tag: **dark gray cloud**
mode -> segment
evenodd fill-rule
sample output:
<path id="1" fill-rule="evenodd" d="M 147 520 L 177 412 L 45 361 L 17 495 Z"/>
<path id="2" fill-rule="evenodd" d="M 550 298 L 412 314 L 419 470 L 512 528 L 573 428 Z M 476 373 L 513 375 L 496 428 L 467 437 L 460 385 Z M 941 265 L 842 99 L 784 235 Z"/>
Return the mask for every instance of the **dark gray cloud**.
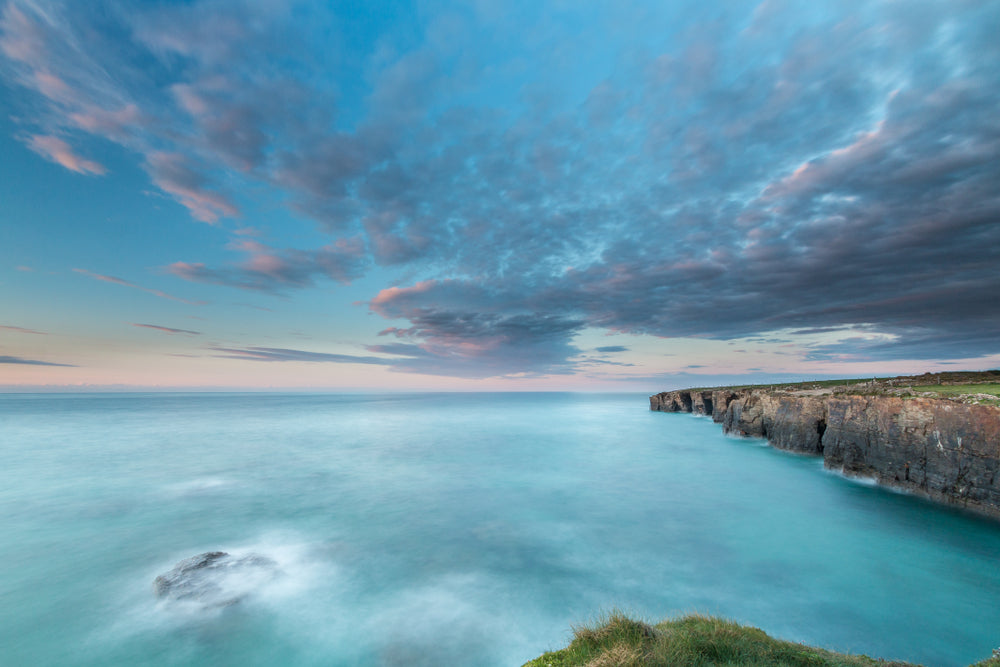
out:
<path id="1" fill-rule="evenodd" d="M 49 362 L 37 360 L 28 359 L 20 357 L 7 355 L 0 355 L 0 364 L 17 364 L 30 365 L 47 366 L 70 367 L 75 367 L 71 364 L 66 364 Z"/>
<path id="2" fill-rule="evenodd" d="M 969 23 L 974 39 L 957 39 L 950 50 L 951 66 L 932 65 L 937 50 L 927 47 L 937 27 L 880 4 L 875 10 L 886 23 L 889 39 L 875 37 L 863 21 L 812 26 L 772 51 L 779 60 L 735 59 L 740 50 L 760 48 L 751 41 L 710 40 L 711 31 L 692 39 L 685 53 L 655 58 L 647 87 L 621 90 L 619 97 L 646 131 L 640 151 L 627 171 L 587 163 L 595 157 L 608 161 L 607 140 L 630 144 L 613 126 L 599 139 L 588 138 L 578 116 L 507 147 L 503 168 L 495 171 L 515 209 L 524 200 L 524 218 L 494 211 L 488 196 L 472 198 L 482 216 L 511 222 L 490 227 L 483 253 L 466 259 L 469 273 L 494 276 L 418 290 L 385 292 L 374 302 L 376 312 L 395 315 L 388 302 L 405 300 L 409 311 L 466 304 L 455 293 L 480 289 L 479 304 L 578 319 L 593 327 L 663 336 L 739 337 L 782 328 L 832 329 L 866 325 L 893 336 L 891 342 L 850 341 L 867 359 L 971 356 L 996 352 L 1000 333 L 1000 302 L 991 296 L 1000 288 L 1000 204 L 991 185 L 1000 179 L 1000 137 L 992 120 L 1000 95 L 994 80 L 1000 61 L 981 30 Z M 564 171 L 549 184 L 539 162 L 528 166 L 528 144 Z M 893 90 L 876 80 L 887 71 L 908 82 Z M 616 100 L 614 80 L 596 88 L 592 96 Z M 544 252 L 529 240 L 512 235 L 537 232 Z M 569 167 L 602 184 L 581 180 Z M 563 260 L 565 269 L 558 273 L 551 261 Z M 653 173 L 662 164 L 669 179 Z M 584 200 L 560 188 L 588 194 Z M 614 191 L 612 207 L 601 200 Z"/>
<path id="3" fill-rule="evenodd" d="M 595 348 L 596 352 L 607 353 L 611 353 L 626 352 L 629 348 L 619 345 L 613 346 L 603 346 Z"/>
<path id="4" fill-rule="evenodd" d="M 777 173 L 771 182 L 756 182 L 756 196 L 734 203 L 730 197 L 691 202 L 668 218 L 639 209 L 640 195 L 604 219 L 610 222 L 627 211 L 646 224 L 621 231 L 595 262 L 539 277 L 537 271 L 521 267 L 518 277 L 491 281 L 491 300 L 535 312 L 582 318 L 589 326 L 664 336 L 738 337 L 787 327 L 831 328 L 865 324 L 895 337 L 876 345 L 854 341 L 869 359 L 901 358 L 970 357 L 996 352 L 1000 331 L 1000 303 L 994 296 L 1000 286 L 1000 204 L 990 184 L 1000 181 L 1000 138 L 991 119 L 1000 97 L 981 72 L 886 95 L 884 117 L 871 122 L 867 131 L 833 133 L 840 141 L 828 141 L 826 153 Z M 377 310 L 386 313 L 386 300 L 414 299 L 431 307 L 450 297 L 440 289 L 384 294 Z M 726 146 L 725 163 L 741 164 L 759 136 Z M 833 120 L 810 119 L 829 131 Z M 538 260 L 529 243 L 525 257 Z M 761 166 L 747 163 L 747 174 Z M 470 279 L 467 290 L 482 283 Z M 446 292 L 460 290 L 453 282 Z"/>
<path id="5" fill-rule="evenodd" d="M 410 327 L 389 327 L 379 334 L 407 341 L 407 348 L 414 358 L 405 364 L 397 365 L 397 369 L 431 374 L 482 377 L 522 373 L 537 374 L 571 373 L 575 363 L 571 359 L 580 354 L 580 350 L 571 344 L 572 338 L 586 326 L 583 319 L 559 314 L 540 314 L 524 308 L 509 294 L 466 281 L 447 280 L 422 282 L 412 287 L 384 289 L 370 304 L 372 310 L 388 319 L 406 319 Z M 369 346 L 374 351 L 400 350 L 399 345 L 391 346 Z"/>
<path id="6" fill-rule="evenodd" d="M 414 326 L 406 330 L 390 328 L 381 333 L 400 341 L 365 346 L 369 352 L 385 356 L 364 356 L 315 352 L 283 348 L 253 347 L 238 348 L 214 347 L 209 349 L 226 358 L 259 361 L 281 361 L 372 364 L 386 366 L 393 371 L 457 377 L 480 378 L 517 374 L 535 375 L 569 373 L 580 363 L 618 363 L 582 358 L 569 361 L 580 352 L 568 343 L 571 335 L 581 327 L 580 322 L 556 318 L 542 318 L 526 315 L 503 316 L 486 313 L 472 314 L 466 313 L 456 314 L 443 311 L 427 311 L 419 315 L 411 314 Z"/>
<path id="7" fill-rule="evenodd" d="M 410 359 L 393 365 L 394 369 L 429 374 L 468 377 L 486 377 L 524 373 L 533 375 L 571 373 L 575 365 L 570 359 L 580 352 L 569 341 L 584 326 L 582 321 L 562 317 L 531 314 L 504 314 L 485 312 L 453 311 L 431 308 L 420 308 L 405 315 L 412 326 L 406 329 L 387 329 L 384 334 L 419 342 L 367 346 L 373 352 L 410 355 Z"/>

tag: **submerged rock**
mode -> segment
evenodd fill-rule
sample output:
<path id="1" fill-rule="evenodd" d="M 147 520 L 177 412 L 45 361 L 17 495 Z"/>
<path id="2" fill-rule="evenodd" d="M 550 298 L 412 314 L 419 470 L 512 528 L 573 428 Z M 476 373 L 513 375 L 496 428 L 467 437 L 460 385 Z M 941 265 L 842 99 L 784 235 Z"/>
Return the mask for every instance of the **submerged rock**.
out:
<path id="1" fill-rule="evenodd" d="M 156 577 L 153 584 L 155 596 L 169 600 L 193 602 L 206 607 L 223 607 L 237 603 L 262 585 L 274 579 L 279 573 L 277 563 L 271 559 L 257 554 L 248 554 L 244 556 L 234 556 L 225 552 L 216 551 L 203 553 L 178 562 L 172 570 Z"/>

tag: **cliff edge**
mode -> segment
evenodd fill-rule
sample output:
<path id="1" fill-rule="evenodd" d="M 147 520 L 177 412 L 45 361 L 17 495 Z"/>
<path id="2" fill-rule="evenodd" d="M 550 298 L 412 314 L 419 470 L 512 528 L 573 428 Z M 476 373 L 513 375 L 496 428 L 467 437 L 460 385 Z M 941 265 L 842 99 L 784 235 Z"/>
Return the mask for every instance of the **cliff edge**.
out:
<path id="1" fill-rule="evenodd" d="M 767 438 L 772 447 L 824 457 L 824 466 L 850 475 L 874 478 L 881 484 L 904 489 L 926 497 L 1000 519 L 1000 383 L 1000 372 L 911 376 L 838 385 L 830 383 L 803 383 L 788 385 L 677 390 L 650 396 L 650 410 L 665 412 L 687 412 L 709 416 L 728 433 Z M 941 391 L 922 391 L 937 387 Z"/>

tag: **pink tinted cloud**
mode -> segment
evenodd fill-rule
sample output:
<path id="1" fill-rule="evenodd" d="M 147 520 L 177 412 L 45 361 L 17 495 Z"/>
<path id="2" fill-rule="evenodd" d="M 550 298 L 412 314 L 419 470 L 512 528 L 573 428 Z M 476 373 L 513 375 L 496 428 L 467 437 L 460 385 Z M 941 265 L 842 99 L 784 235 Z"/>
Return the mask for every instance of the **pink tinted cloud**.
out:
<path id="1" fill-rule="evenodd" d="M 380 290 L 378 294 L 371 300 L 370 304 L 375 311 L 387 316 L 385 312 L 386 306 L 408 298 L 423 294 L 437 287 L 439 283 L 433 280 L 425 280 L 417 283 L 410 287 L 391 287 Z"/>
<path id="2" fill-rule="evenodd" d="M 173 196 L 190 211 L 193 217 L 203 222 L 214 223 L 221 217 L 237 217 L 240 211 L 229 198 L 222 194 L 209 189 L 206 177 L 189 166 L 187 158 L 178 153 L 154 152 L 147 157 L 147 168 L 155 185 Z"/>
<path id="3" fill-rule="evenodd" d="M 0 27 L 4 29 L 3 37 L 0 41 L 0 51 L 13 60 L 25 61 L 37 57 L 42 50 L 43 37 L 37 25 L 32 21 L 13 3 L 8 3 L 0 16 Z"/>
<path id="4" fill-rule="evenodd" d="M 70 102 L 74 99 L 73 91 L 67 83 L 60 78 L 48 72 L 43 72 L 34 73 L 34 83 L 38 91 L 51 100 L 58 102 Z"/>
<path id="5" fill-rule="evenodd" d="M 282 249 L 272 248 L 256 240 L 247 238 L 234 239 L 226 247 L 250 254 L 247 259 L 235 265 L 213 268 L 199 262 L 176 262 L 166 267 L 166 271 L 185 280 L 217 284 L 246 289 L 274 292 L 285 288 L 313 285 L 316 277 L 323 276 L 344 284 L 363 274 L 366 266 L 365 245 L 360 237 L 341 239 L 315 250 Z"/>
<path id="6" fill-rule="evenodd" d="M 71 147 L 63 140 L 51 135 L 34 135 L 29 138 L 28 144 L 29 148 L 38 154 L 72 171 L 83 174 L 103 175 L 107 172 L 106 168 L 98 163 L 81 157 L 74 153 Z"/>
<path id="7" fill-rule="evenodd" d="M 826 186 L 841 175 L 856 169 L 862 164 L 872 161 L 881 153 L 889 149 L 897 134 L 887 128 L 884 121 L 879 121 L 871 131 L 859 133 L 851 144 L 833 150 L 824 157 L 807 161 L 799 165 L 791 174 L 767 187 L 763 195 L 768 198 L 776 198 L 800 195 Z"/>
<path id="8" fill-rule="evenodd" d="M 134 104 L 129 103 L 116 110 L 110 110 L 98 108 L 89 108 L 70 114 L 69 118 L 76 126 L 91 133 L 116 140 L 123 140 L 127 135 L 129 130 L 140 125 L 144 120 L 138 107 Z"/>
<path id="9" fill-rule="evenodd" d="M 284 280 L 290 267 L 288 263 L 282 259 L 273 255 L 265 254 L 256 254 L 245 263 L 243 267 L 250 272 L 267 276 L 279 280 Z"/>
<path id="10" fill-rule="evenodd" d="M 203 116 L 209 113 L 211 106 L 198 92 L 195 86 L 187 84 L 175 84 L 171 89 L 180 107 L 192 116 L 197 117 Z"/>

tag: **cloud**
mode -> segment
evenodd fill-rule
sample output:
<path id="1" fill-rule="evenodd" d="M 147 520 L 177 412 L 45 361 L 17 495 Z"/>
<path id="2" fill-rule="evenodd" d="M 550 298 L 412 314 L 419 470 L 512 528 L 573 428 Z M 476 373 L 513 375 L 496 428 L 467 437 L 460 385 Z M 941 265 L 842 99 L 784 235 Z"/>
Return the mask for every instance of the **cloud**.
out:
<path id="1" fill-rule="evenodd" d="M 130 323 L 132 326 L 151 329 L 171 334 L 201 335 L 201 332 L 173 328 L 156 325 L 139 323 Z"/>
<path id="2" fill-rule="evenodd" d="M 20 357 L 4 355 L 0 355 L 0 364 L 14 364 L 33 365 L 46 366 L 69 367 L 75 367 L 74 365 L 27 359 Z"/>
<path id="3" fill-rule="evenodd" d="M 574 365 L 570 360 L 581 352 L 570 341 L 584 326 L 583 320 L 557 315 L 544 315 L 528 311 L 518 312 L 517 304 L 506 295 L 478 285 L 456 280 L 422 282 L 407 288 L 392 287 L 381 291 L 370 303 L 371 310 L 389 319 L 407 319 L 411 326 L 406 328 L 390 327 L 379 334 L 417 342 L 402 344 L 368 346 L 373 351 L 411 355 L 411 360 L 395 364 L 395 369 L 430 374 L 469 377 L 493 377 L 525 373 L 536 375 L 571 373 Z"/>
<path id="4" fill-rule="evenodd" d="M 164 191 L 172 195 L 191 212 L 192 216 L 203 222 L 214 223 L 221 216 L 235 217 L 239 215 L 239 211 L 229 198 L 209 188 L 207 176 L 191 167 L 188 159 L 180 154 L 174 153 L 154 152 L 147 157 L 147 168 L 154 184 Z"/>
<path id="5" fill-rule="evenodd" d="M 342 239 L 316 250 L 275 249 L 253 240 L 241 240 L 231 246 L 235 249 L 250 254 L 246 260 L 234 266 L 218 268 L 211 268 L 202 263 L 176 262 L 165 268 L 168 272 L 189 281 L 217 284 L 244 289 L 272 292 L 312 285 L 318 275 L 345 284 L 363 275 L 368 262 L 361 239 L 356 237 L 351 239 Z"/>
<path id="6" fill-rule="evenodd" d="M 79 157 L 65 141 L 54 136 L 32 135 L 28 140 L 29 148 L 40 155 L 76 173 L 100 175 L 107 173 L 106 168 L 96 162 Z"/>
<path id="7" fill-rule="evenodd" d="M 479 378 L 526 375 L 566 374 L 572 372 L 575 364 L 567 360 L 580 352 L 568 342 L 580 328 L 581 323 L 559 318 L 539 318 L 523 315 L 504 316 L 486 313 L 472 315 L 436 311 L 413 317 L 414 327 L 406 331 L 389 329 L 382 333 L 404 339 L 411 335 L 421 343 L 395 343 L 368 345 L 367 351 L 384 356 L 361 356 L 312 352 L 292 349 L 260 347 L 234 348 L 210 348 L 228 358 L 261 361 L 293 361 L 372 364 L 386 366 L 392 371 L 456 377 Z"/>
<path id="8" fill-rule="evenodd" d="M 595 348 L 596 352 L 607 353 L 616 353 L 629 351 L 627 347 L 618 345 L 613 346 L 603 346 Z"/>
<path id="9" fill-rule="evenodd" d="M 364 30 L 321 6 L 242 2 L 165 4 L 111 13 L 103 3 L 12 3 L 2 11 L 0 42 L 12 79 L 26 91 L 38 138 L 92 134 L 136 152 L 156 186 L 206 223 L 237 216 L 256 192 L 316 221 L 323 239 L 310 247 L 281 248 L 293 242 L 233 244 L 243 261 L 220 265 L 185 256 L 167 271 L 186 280 L 268 292 L 288 292 L 330 280 L 344 285 L 368 274 L 390 283 L 369 301 L 371 311 L 387 320 L 380 352 L 398 353 L 395 370 L 464 375 L 569 372 L 583 359 L 572 340 L 584 328 L 672 337 L 742 338 L 793 329 L 841 336 L 841 343 L 813 355 L 851 353 L 877 359 L 995 353 L 1000 334 L 1000 225 L 1000 139 L 995 128 L 1000 54 L 992 33 L 1000 11 L 989 3 L 921 3 L 918 11 L 897 2 L 802 4 L 772 1 L 718 11 L 670 2 L 640 13 L 618 3 L 512 4 L 504 17 L 431 9 L 405 22 L 379 16 Z M 883 336 L 877 340 L 850 334 L 862 326 Z"/>
<path id="10" fill-rule="evenodd" d="M 635 364 L 622 362 L 617 362 L 605 359 L 586 356 L 582 356 L 572 360 L 575 366 L 579 367 L 594 366 L 606 366 L 629 367 L 635 367 Z"/>
<path id="11" fill-rule="evenodd" d="M 45 332 L 39 331 L 36 330 L 9 325 L 0 325 L 0 329 L 11 331 L 18 333 L 30 334 L 39 335 L 49 335 Z"/>
<path id="12" fill-rule="evenodd" d="M 152 294 L 158 297 L 191 305 L 204 305 L 208 302 L 190 300 L 175 296 L 159 290 L 147 288 L 114 276 L 105 275 L 94 273 L 84 269 L 74 268 L 73 271 L 97 280 L 133 288 Z"/>
<path id="13" fill-rule="evenodd" d="M 309 362 L 332 363 L 352 363 L 386 365 L 390 363 L 387 359 L 378 357 L 325 353 L 282 348 L 256 347 L 237 348 L 219 347 L 210 347 L 209 350 L 223 354 L 214 355 L 224 358 L 268 362 Z"/>

